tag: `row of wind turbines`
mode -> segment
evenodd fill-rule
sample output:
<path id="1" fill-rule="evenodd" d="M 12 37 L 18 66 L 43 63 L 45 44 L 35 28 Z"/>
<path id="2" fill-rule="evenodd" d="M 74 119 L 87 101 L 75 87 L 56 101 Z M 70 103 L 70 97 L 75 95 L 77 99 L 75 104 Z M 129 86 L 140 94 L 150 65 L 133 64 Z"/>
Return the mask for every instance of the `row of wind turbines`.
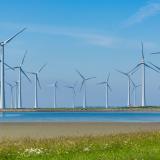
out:
<path id="1" fill-rule="evenodd" d="M 34 72 L 25 72 L 23 68 L 24 61 L 27 54 L 27 50 L 25 53 L 19 66 L 13 67 L 5 63 L 5 46 L 9 43 L 20 34 L 26 30 L 26 28 L 24 28 L 10 38 L 4 41 L 0 42 L 0 46 L 2 47 L 2 52 L 0 61 L 1 63 L 1 80 L 0 85 L 1 83 L 0 89 L 1 87 L 0 102 L 0 109 L 5 109 L 6 107 L 5 96 L 6 98 L 5 91 L 5 84 L 6 84 L 10 87 L 11 91 L 11 108 L 22 108 L 22 75 L 23 75 L 27 78 L 29 82 L 31 82 L 30 77 L 29 79 L 28 74 L 34 76 L 34 83 L 35 87 L 34 92 L 34 108 L 38 108 L 38 87 L 41 88 L 41 85 L 39 79 L 39 75 L 41 71 L 45 68 L 46 64 L 43 65 L 38 71 Z M 123 72 L 119 70 L 116 71 L 127 77 L 128 81 L 127 105 L 129 108 L 131 105 L 131 85 L 133 86 L 134 100 L 134 104 L 132 105 L 136 106 L 136 91 L 138 87 L 141 87 L 141 106 L 146 106 L 146 85 L 145 80 L 146 74 L 146 68 L 152 69 L 153 70 L 158 73 L 160 73 L 160 67 L 157 66 L 150 62 L 146 63 L 145 60 L 143 47 L 143 43 L 141 43 L 142 50 L 141 57 L 142 55 L 141 60 L 134 68 L 127 72 Z M 87 81 L 88 81 L 97 77 L 86 77 L 79 72 L 81 71 L 76 70 L 77 74 L 79 75 L 82 80 L 81 87 L 80 85 L 80 89 L 81 91 L 83 87 L 83 108 L 87 108 Z M 15 81 L 14 84 L 8 83 L 5 79 L 5 67 L 7 67 L 7 69 L 16 70 L 18 71 L 18 81 Z M 98 83 L 98 85 L 104 85 L 105 87 L 105 107 L 108 108 L 109 106 L 109 91 L 112 91 L 111 87 L 109 83 L 110 74 L 109 73 L 105 81 Z M 140 68 L 141 70 L 141 84 L 137 85 L 133 82 L 132 77 Z M 54 83 L 49 86 L 54 88 L 54 100 L 53 107 L 56 108 L 57 106 L 57 93 L 58 81 L 55 81 Z M 75 102 L 76 92 L 76 83 L 72 85 L 66 85 L 64 86 L 72 90 L 73 97 L 73 101 L 72 106 L 74 109 L 76 106 Z M 15 96 L 15 106 L 14 104 L 14 100 L 13 91 L 14 87 L 16 89 Z M 153 54 L 160 54 L 160 52 L 156 52 L 154 53 L 150 53 Z"/>

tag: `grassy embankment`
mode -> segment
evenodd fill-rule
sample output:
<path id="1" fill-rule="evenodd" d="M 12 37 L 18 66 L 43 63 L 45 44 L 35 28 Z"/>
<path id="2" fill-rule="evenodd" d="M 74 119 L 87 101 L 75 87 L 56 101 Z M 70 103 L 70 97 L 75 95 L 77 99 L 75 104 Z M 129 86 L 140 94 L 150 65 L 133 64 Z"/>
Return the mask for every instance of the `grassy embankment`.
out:
<path id="1" fill-rule="evenodd" d="M 108 136 L 90 137 L 82 137 L 76 138 L 72 137 L 68 138 L 46 139 L 33 140 L 28 138 L 24 139 L 14 140 L 5 139 L 1 140 L 0 145 L 0 159 L 3 160 L 156 160 L 160 159 L 160 132 L 156 132 L 152 133 L 143 133 L 125 134 Z"/>

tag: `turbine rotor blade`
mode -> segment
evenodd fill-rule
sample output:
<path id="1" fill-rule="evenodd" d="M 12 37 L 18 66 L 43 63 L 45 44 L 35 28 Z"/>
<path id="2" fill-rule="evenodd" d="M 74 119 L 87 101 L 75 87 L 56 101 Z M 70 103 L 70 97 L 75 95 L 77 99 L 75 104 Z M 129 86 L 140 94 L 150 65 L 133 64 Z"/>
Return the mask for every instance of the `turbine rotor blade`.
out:
<path id="1" fill-rule="evenodd" d="M 136 69 L 138 69 L 138 67 L 143 63 L 140 63 L 134 67 L 131 71 L 128 72 L 132 74 L 132 73 L 134 74 L 137 70 Z M 136 70 L 136 71 L 135 70 Z"/>
<path id="2" fill-rule="evenodd" d="M 160 54 L 160 52 L 152 52 L 154 53 L 150 53 L 153 54 Z"/>
<path id="3" fill-rule="evenodd" d="M 137 88 L 141 86 L 142 85 L 136 85 L 135 87 Z"/>
<path id="4" fill-rule="evenodd" d="M 160 73 L 160 72 L 156 70 L 150 66 L 145 63 L 145 66 L 157 72 L 158 73 Z"/>
<path id="5" fill-rule="evenodd" d="M 112 92 L 112 90 L 109 84 L 107 84 L 108 87 L 111 92 Z"/>
<path id="6" fill-rule="evenodd" d="M 72 89 L 74 87 L 70 86 L 65 85 L 64 87 Z"/>
<path id="7" fill-rule="evenodd" d="M 85 79 L 86 80 L 90 80 L 95 78 L 97 77 L 92 77 Z"/>
<path id="8" fill-rule="evenodd" d="M 85 82 L 85 80 L 83 80 L 81 84 L 81 86 L 80 91 L 81 91 Z"/>
<path id="9" fill-rule="evenodd" d="M 39 73 L 45 68 L 47 64 L 45 64 L 39 69 L 38 73 Z"/>
<path id="10" fill-rule="evenodd" d="M 160 70 L 160 67 L 157 66 L 150 62 L 147 63 L 149 63 L 153 66 L 159 70 Z"/>
<path id="11" fill-rule="evenodd" d="M 35 75 L 37 73 L 33 72 L 27 72 L 27 73 Z"/>
<path id="12" fill-rule="evenodd" d="M 24 28 L 21 30 L 13 36 L 7 40 L 3 42 L 4 45 L 8 43 L 17 36 L 25 30 L 27 29 L 25 28 Z"/>
<path id="13" fill-rule="evenodd" d="M 13 68 L 15 69 L 20 68 L 18 66 L 16 67 Z"/>
<path id="14" fill-rule="evenodd" d="M 135 89 L 136 86 L 132 79 L 130 78 L 129 78 L 132 83 Z"/>
<path id="15" fill-rule="evenodd" d="M 116 69 L 116 71 L 126 76 L 128 76 L 128 74 L 126 73 Z"/>
<path id="16" fill-rule="evenodd" d="M 9 68 L 9 69 L 14 70 L 14 68 L 5 63 L 3 64 Z"/>
<path id="17" fill-rule="evenodd" d="M 108 83 L 106 82 L 101 82 L 97 83 L 97 85 L 102 85 Z"/>
<path id="18" fill-rule="evenodd" d="M 27 50 L 26 50 L 23 57 L 21 64 L 22 67 L 23 64 L 27 54 Z"/>
<path id="19" fill-rule="evenodd" d="M 38 76 L 36 77 L 40 90 L 42 88 L 39 80 Z"/>
<path id="20" fill-rule="evenodd" d="M 144 51 L 143 42 L 141 42 L 142 52 L 142 57 L 144 60 Z"/>
<path id="21" fill-rule="evenodd" d="M 110 73 L 108 73 L 107 82 L 108 82 L 110 77 Z"/>
<path id="22" fill-rule="evenodd" d="M 54 85 L 57 89 L 58 86 L 57 84 L 59 83 L 56 81 Z"/>
<path id="23" fill-rule="evenodd" d="M 27 75 L 23 70 L 21 67 L 21 71 L 31 84 L 31 81 L 29 77 Z"/>
<path id="24" fill-rule="evenodd" d="M 140 69 L 138 66 L 131 74 L 132 75 Z"/>
<path id="25" fill-rule="evenodd" d="M 86 79 L 85 78 L 77 69 L 76 71 L 82 79 Z"/>

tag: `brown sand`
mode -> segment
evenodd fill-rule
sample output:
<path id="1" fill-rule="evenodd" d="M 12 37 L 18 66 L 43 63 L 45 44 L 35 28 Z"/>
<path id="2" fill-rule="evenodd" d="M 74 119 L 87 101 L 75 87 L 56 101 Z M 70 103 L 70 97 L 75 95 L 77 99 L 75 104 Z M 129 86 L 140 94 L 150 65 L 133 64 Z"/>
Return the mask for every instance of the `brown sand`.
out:
<path id="1" fill-rule="evenodd" d="M 34 122 L 36 123 L 30 123 L 26 122 L 28 123 L 0 123 L 0 139 L 5 138 L 3 137 L 12 138 L 20 138 L 24 137 L 39 138 L 48 138 L 64 136 L 88 136 L 93 135 L 91 136 L 104 135 L 115 134 L 122 133 L 143 132 L 147 132 L 160 130 L 160 123 L 131 123 L 103 122 L 83 122 L 59 123 L 54 122 L 46 123 L 47 122 L 40 123 Z"/>

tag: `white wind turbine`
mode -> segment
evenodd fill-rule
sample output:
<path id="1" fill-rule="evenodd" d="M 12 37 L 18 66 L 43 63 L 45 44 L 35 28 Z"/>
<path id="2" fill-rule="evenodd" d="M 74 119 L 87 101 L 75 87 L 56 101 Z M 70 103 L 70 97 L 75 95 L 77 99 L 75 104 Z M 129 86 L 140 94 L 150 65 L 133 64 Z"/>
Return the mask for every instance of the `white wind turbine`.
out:
<path id="1" fill-rule="evenodd" d="M 85 109 L 87 106 L 87 100 L 86 93 L 87 95 L 86 86 L 86 82 L 89 80 L 96 78 L 97 77 L 91 77 L 87 78 L 82 75 L 77 69 L 76 71 L 81 78 L 82 78 L 82 82 L 80 90 L 81 90 L 83 86 L 84 88 L 83 101 L 83 108 Z"/>
<path id="2" fill-rule="evenodd" d="M 18 87 L 18 108 L 22 108 L 22 73 L 29 81 L 30 83 L 31 81 L 24 71 L 22 67 L 24 63 L 24 62 L 27 52 L 25 52 L 25 53 L 22 60 L 21 64 L 18 66 L 17 66 L 13 68 L 18 70 L 18 84 L 19 82 Z"/>
<path id="3" fill-rule="evenodd" d="M 0 46 L 2 47 L 2 52 L 0 60 L 1 58 L 1 96 L 0 100 L 1 98 L 0 107 L 1 109 L 5 108 L 5 66 L 4 68 L 5 61 L 5 57 L 4 59 L 5 53 L 4 54 L 5 45 L 6 45 L 10 42 L 17 36 L 25 30 L 26 28 L 23 29 L 10 38 L 4 41 L 0 42 Z"/>
<path id="4" fill-rule="evenodd" d="M 128 87 L 127 100 L 127 106 L 130 107 L 131 105 L 131 92 L 130 94 L 131 88 L 131 72 L 128 72 L 126 73 L 119 70 L 117 70 L 118 72 L 122 74 L 128 78 Z"/>
<path id="5" fill-rule="evenodd" d="M 109 94 L 109 90 L 112 91 L 112 90 L 109 84 L 110 73 L 109 72 L 107 79 L 103 82 L 98 83 L 98 85 L 105 85 L 105 93 L 106 103 L 105 104 L 107 109 L 109 106 L 109 97 L 108 99 Z"/>
<path id="6" fill-rule="evenodd" d="M 43 70 L 46 65 L 45 63 L 37 72 L 27 72 L 33 75 L 35 79 L 35 91 L 34 104 L 34 108 L 38 108 L 38 84 L 40 89 L 41 89 L 40 80 L 39 82 L 39 77 L 38 77 L 40 72 Z"/>
<path id="7" fill-rule="evenodd" d="M 153 68 L 148 64 L 145 62 L 144 51 L 143 47 L 143 43 L 141 41 L 142 52 L 141 50 L 141 54 L 142 58 L 141 56 L 141 62 L 140 63 L 136 65 L 137 66 L 133 68 L 132 71 L 135 71 L 137 68 L 138 70 L 141 65 L 142 75 L 141 79 L 142 78 L 141 80 L 142 82 L 142 90 L 141 101 L 141 105 L 142 107 L 146 106 L 146 86 L 145 77 L 146 79 L 145 71 L 146 67 L 151 69 L 157 72 L 159 72 Z"/>
<path id="8" fill-rule="evenodd" d="M 132 94 L 133 92 L 134 100 L 133 104 L 135 107 L 139 105 L 136 105 L 137 97 L 137 89 L 142 85 L 136 85 L 132 80 L 133 87 Z"/>
<path id="9" fill-rule="evenodd" d="M 16 85 L 13 85 L 7 82 L 7 84 L 10 88 L 10 97 L 11 95 L 10 100 L 11 104 L 11 108 L 14 108 L 14 95 L 13 90 L 15 86 Z"/>
<path id="10" fill-rule="evenodd" d="M 58 85 L 58 81 L 53 82 L 51 85 L 48 85 L 53 88 L 54 96 L 53 101 L 53 105 L 54 109 L 57 108 L 57 91 Z"/>
<path id="11" fill-rule="evenodd" d="M 66 85 L 65 87 L 72 90 L 72 94 L 73 98 L 72 106 L 73 110 L 76 106 L 75 105 L 76 91 L 75 90 L 77 82 L 73 85 Z"/>
<path id="12" fill-rule="evenodd" d="M 19 86 L 18 88 L 19 84 L 16 80 L 14 83 L 15 83 L 15 108 L 18 108 L 18 90 Z"/>

